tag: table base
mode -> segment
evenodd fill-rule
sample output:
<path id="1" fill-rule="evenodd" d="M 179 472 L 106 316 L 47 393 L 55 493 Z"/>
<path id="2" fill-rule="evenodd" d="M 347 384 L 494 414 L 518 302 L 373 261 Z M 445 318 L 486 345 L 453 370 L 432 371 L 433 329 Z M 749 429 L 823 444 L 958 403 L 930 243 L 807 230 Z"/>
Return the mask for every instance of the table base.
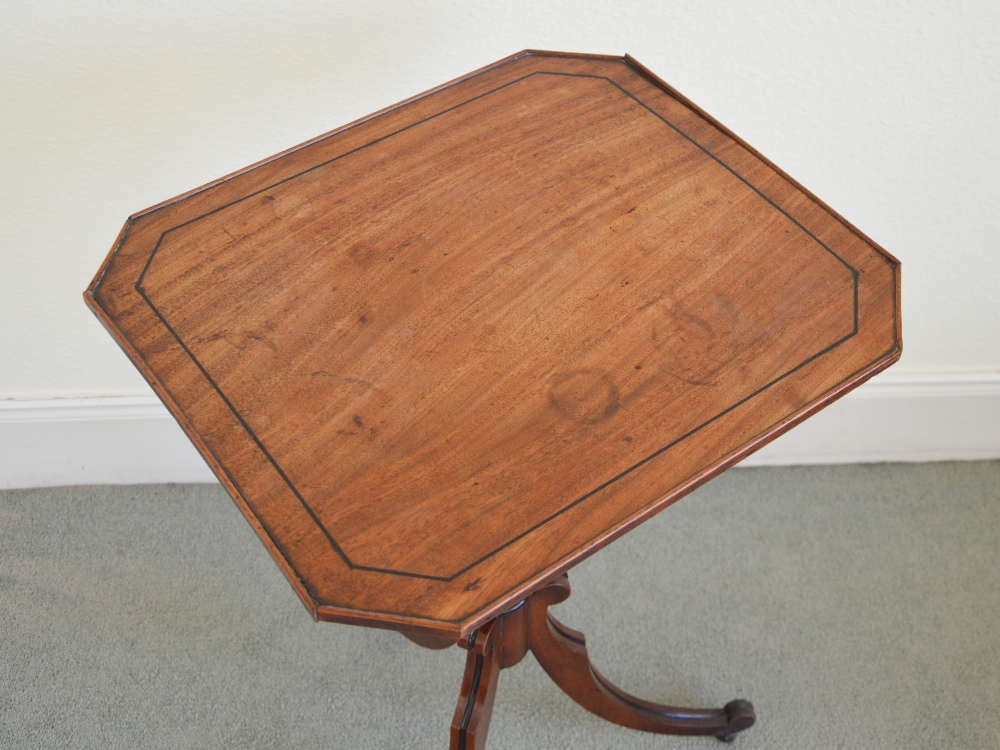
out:
<path id="1" fill-rule="evenodd" d="M 451 750 L 482 750 L 485 746 L 499 672 L 520 662 L 530 649 L 555 684 L 584 708 L 613 723 L 645 731 L 677 735 L 710 735 L 727 742 L 755 723 L 753 704 L 744 700 L 733 700 L 720 709 L 690 709 L 661 705 L 634 697 L 610 683 L 590 663 L 583 634 L 563 625 L 547 611 L 550 606 L 566 600 L 570 594 L 569 578 L 563 575 L 460 641 L 459 645 L 468 649 L 466 668 L 451 728 Z M 440 648 L 452 643 L 427 637 L 408 636 L 425 647 Z"/>

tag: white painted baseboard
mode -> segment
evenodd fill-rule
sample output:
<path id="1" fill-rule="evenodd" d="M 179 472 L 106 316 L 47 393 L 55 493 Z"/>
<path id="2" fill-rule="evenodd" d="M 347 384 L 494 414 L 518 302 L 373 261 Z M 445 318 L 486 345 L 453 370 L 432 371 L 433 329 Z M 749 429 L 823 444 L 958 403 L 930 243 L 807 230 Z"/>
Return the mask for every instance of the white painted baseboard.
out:
<path id="1" fill-rule="evenodd" d="M 880 376 L 838 401 L 744 461 L 744 466 L 903 461 L 1000 459 L 1000 373 L 977 374 Z M 213 482 L 215 477 L 157 398 L 145 397 L 0 401 L 0 488 L 116 483 Z"/>
<path id="2" fill-rule="evenodd" d="M 36 401 L 0 401 L 0 488 L 14 488 L 85 484 L 118 484 L 216 481 L 214 475 L 167 410 L 155 396 L 144 397 L 59 399 Z"/>
<path id="3" fill-rule="evenodd" d="M 979 460 L 1000 458 L 1000 373 L 896 376 L 891 373 L 876 377 L 791 430 L 743 462 L 744 466 L 856 463 L 899 461 L 914 462 L 956 460 Z"/>

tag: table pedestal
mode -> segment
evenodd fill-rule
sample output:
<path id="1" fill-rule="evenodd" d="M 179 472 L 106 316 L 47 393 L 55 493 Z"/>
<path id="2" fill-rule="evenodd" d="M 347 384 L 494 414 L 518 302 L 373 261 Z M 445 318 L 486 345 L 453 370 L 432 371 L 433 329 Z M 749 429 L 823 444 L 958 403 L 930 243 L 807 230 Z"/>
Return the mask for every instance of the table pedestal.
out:
<path id="1" fill-rule="evenodd" d="M 720 709 L 686 709 L 656 704 L 632 696 L 607 681 L 590 663 L 583 634 L 564 626 L 547 611 L 550 606 L 566 600 L 570 594 L 568 578 L 563 575 L 545 586 L 515 607 L 487 623 L 459 643 L 468 650 L 465 673 L 451 729 L 451 750 L 481 750 L 485 746 L 499 672 L 520 662 L 530 649 L 555 684 L 583 707 L 607 720 L 626 727 L 658 733 L 681 735 L 711 735 L 728 742 L 739 732 L 753 726 L 755 715 L 751 702 L 735 699 Z M 438 647 L 448 644 L 417 636 L 412 639 L 425 646 Z"/>

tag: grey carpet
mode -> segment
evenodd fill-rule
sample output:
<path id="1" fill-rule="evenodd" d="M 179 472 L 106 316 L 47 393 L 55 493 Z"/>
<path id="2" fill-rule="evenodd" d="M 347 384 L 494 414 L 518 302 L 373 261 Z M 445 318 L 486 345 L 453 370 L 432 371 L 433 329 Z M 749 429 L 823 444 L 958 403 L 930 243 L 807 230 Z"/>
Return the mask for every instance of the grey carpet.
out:
<path id="1" fill-rule="evenodd" d="M 754 701 L 759 723 L 736 740 L 736 748 L 977 748 L 1000 749 L 1000 462 L 736 470 L 729 472 L 579 566 L 572 574 L 573 597 L 554 611 L 566 623 L 587 633 L 594 662 L 613 681 L 645 698 L 682 704 L 719 705 L 738 696 Z M 313 622 L 222 489 L 208 485 L 69 488 L 0 492 L 0 748 L 444 748 L 463 667 L 460 651 L 429 652 L 390 632 Z M 591 716 L 559 693 L 531 657 L 501 675 L 489 748 L 655 748 L 663 750 L 722 747 L 713 739 L 654 736 L 616 727 Z"/>

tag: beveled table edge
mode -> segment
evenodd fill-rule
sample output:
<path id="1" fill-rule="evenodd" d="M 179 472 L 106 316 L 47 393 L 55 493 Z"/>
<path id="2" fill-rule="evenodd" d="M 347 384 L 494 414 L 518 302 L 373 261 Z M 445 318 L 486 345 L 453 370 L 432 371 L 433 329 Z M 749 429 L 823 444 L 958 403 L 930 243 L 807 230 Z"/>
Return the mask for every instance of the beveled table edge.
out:
<path id="1" fill-rule="evenodd" d="M 619 56 L 526 49 L 389 106 L 181 194 L 130 215 L 84 294 L 84 301 L 135 366 L 184 431 L 260 537 L 271 540 L 265 546 L 315 620 L 378 627 L 458 639 L 464 637 L 644 521 L 746 458 L 779 436 L 898 361 L 902 352 L 900 312 L 900 261 L 728 128 L 629 55 Z M 817 400 L 789 416 L 735 450 L 707 470 L 690 478 L 663 497 L 622 522 L 619 526 L 526 579 L 510 592 L 468 615 L 455 620 L 443 620 L 318 604 L 290 563 L 277 553 L 278 545 L 263 528 L 226 472 L 144 363 L 143 358 L 121 334 L 94 296 L 108 267 L 134 221 L 204 191 L 417 100 L 527 55 L 603 60 L 625 64 L 741 146 L 828 213 L 863 242 L 882 255 L 894 274 L 894 344 L 888 351 L 848 377 Z"/>

